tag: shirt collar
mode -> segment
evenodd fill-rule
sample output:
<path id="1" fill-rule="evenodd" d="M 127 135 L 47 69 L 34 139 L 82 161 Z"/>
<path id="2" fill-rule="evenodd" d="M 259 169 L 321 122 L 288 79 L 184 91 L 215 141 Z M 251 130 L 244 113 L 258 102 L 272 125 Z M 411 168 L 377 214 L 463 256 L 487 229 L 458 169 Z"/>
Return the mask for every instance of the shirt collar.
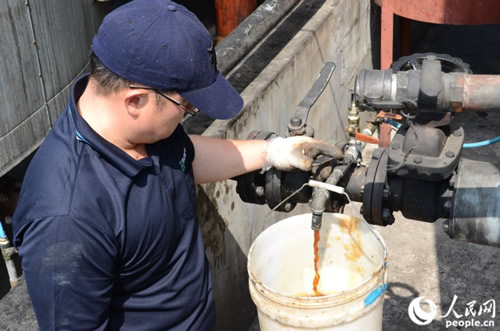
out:
<path id="1" fill-rule="evenodd" d="M 122 150 L 105 139 L 95 132 L 80 115 L 77 109 L 76 103 L 83 93 L 87 85 L 89 77 L 89 74 L 85 74 L 76 80 L 71 90 L 69 105 L 69 113 L 75 125 L 75 139 L 87 144 L 99 153 L 105 159 L 127 175 L 134 178 L 142 169 L 153 165 L 152 160 L 148 158 L 137 160 L 134 159 Z"/>

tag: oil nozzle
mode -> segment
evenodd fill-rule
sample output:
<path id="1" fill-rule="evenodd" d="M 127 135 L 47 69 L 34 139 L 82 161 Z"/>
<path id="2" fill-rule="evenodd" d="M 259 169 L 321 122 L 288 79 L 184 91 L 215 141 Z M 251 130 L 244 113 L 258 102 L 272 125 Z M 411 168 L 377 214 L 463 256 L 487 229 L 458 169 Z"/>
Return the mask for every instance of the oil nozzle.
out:
<path id="1" fill-rule="evenodd" d="M 313 212 L 312 216 L 311 229 L 316 231 L 321 229 L 322 221 L 322 213 L 318 214 L 314 214 Z"/>
<path id="2" fill-rule="evenodd" d="M 322 216 L 325 209 L 326 202 L 330 197 L 330 191 L 339 194 L 344 194 L 345 190 L 343 187 L 337 186 L 335 185 L 338 181 L 345 173 L 346 169 L 350 166 L 350 162 L 348 165 L 344 165 L 336 167 L 326 182 L 322 182 L 314 180 L 309 180 L 308 185 L 314 188 L 310 202 L 312 214 L 311 228 L 314 230 L 320 230 L 322 223 Z"/>
<path id="3" fill-rule="evenodd" d="M 323 187 L 314 187 L 311 200 L 310 205 L 312 213 L 312 217 L 311 228 L 314 230 L 320 230 L 322 223 L 322 216 L 325 209 L 325 205 L 330 195 L 329 191 Z M 309 184 L 314 183 L 320 183 L 322 182 L 310 181 L 309 180 Z"/>

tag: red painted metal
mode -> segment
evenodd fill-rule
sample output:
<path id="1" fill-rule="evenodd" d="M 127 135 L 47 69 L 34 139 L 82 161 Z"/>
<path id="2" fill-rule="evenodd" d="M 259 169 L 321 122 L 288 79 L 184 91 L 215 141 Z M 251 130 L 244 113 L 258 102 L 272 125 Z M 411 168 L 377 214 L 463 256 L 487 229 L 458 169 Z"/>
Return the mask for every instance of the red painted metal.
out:
<path id="1" fill-rule="evenodd" d="M 461 25 L 466 25 L 489 24 L 500 23 L 500 3 L 496 0 L 420 0 L 416 1 L 406 0 L 375 0 L 375 3 L 381 6 L 381 69 L 388 69 L 393 60 L 393 15 L 397 15 L 401 17 L 424 22 L 440 24 Z M 402 35 L 402 38 L 410 39 L 407 31 L 406 35 Z"/>
<path id="2" fill-rule="evenodd" d="M 387 112 L 381 111 L 377 114 L 377 118 L 386 118 L 396 120 L 398 121 L 403 120 L 403 116 L 402 115 L 390 112 Z"/>
<path id="3" fill-rule="evenodd" d="M 231 32 L 248 16 L 256 9 L 256 0 L 215 0 L 216 14 L 216 21 L 217 37 L 222 38 L 226 36 Z"/>
<path id="4" fill-rule="evenodd" d="M 370 136 L 356 132 L 355 135 L 355 139 L 358 141 L 373 144 L 379 144 L 379 139 L 378 139 L 375 137 Z"/>
<path id="5" fill-rule="evenodd" d="M 392 138 L 391 134 L 392 132 L 392 127 L 390 124 L 386 123 L 380 123 L 379 128 L 379 147 L 385 148 L 389 148 Z"/>

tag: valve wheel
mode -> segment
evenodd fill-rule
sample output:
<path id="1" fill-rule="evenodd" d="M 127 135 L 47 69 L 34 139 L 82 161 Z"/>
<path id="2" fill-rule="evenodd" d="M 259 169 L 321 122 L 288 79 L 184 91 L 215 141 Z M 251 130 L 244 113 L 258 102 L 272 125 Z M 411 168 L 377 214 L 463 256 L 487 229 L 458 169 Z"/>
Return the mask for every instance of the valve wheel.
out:
<path id="1" fill-rule="evenodd" d="M 457 72 L 463 72 L 468 74 L 472 74 L 472 70 L 470 69 L 470 65 L 466 63 L 459 58 L 453 57 L 447 54 L 438 54 L 428 52 L 430 53 L 417 53 L 399 58 L 398 60 L 392 63 L 391 68 L 393 72 L 415 70 L 421 69 L 423 60 L 430 56 L 434 56 L 438 60 L 441 62 L 442 70 L 444 73 Z"/>

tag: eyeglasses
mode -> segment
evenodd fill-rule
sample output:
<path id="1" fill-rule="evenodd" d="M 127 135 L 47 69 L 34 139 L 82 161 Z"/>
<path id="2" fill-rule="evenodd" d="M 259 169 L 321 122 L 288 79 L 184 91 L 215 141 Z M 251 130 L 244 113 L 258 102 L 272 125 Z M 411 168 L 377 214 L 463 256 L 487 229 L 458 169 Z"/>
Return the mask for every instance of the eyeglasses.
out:
<path id="1" fill-rule="evenodd" d="M 190 104 L 186 105 L 181 104 L 180 102 L 165 94 L 159 90 L 154 88 L 148 87 L 144 87 L 131 85 L 129 88 L 134 89 L 142 89 L 149 90 L 153 91 L 180 107 L 187 113 L 192 116 L 194 116 L 197 112 L 198 114 L 198 109 L 194 106 Z"/>

